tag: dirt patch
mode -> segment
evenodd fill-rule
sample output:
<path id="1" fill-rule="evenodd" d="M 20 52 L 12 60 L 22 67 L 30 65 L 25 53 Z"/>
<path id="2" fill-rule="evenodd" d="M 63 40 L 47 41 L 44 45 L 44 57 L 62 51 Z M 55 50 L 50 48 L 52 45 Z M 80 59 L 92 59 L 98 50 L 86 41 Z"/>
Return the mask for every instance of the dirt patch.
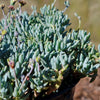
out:
<path id="1" fill-rule="evenodd" d="M 85 78 L 81 79 L 79 83 L 76 85 L 75 89 L 74 100 L 100 100 L 100 68 L 98 71 L 98 75 L 94 82 L 90 83 L 89 84 L 90 79 L 89 78 Z"/>

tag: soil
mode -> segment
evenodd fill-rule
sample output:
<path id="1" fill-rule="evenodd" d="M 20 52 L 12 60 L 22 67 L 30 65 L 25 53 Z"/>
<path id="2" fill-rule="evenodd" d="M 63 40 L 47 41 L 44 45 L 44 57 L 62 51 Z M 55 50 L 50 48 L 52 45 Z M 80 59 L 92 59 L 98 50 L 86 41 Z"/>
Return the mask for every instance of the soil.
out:
<path id="1" fill-rule="evenodd" d="M 90 83 L 89 84 L 90 78 L 85 78 L 81 79 L 77 85 L 76 84 L 74 96 L 74 100 L 100 100 L 100 68 L 98 71 L 98 75 L 94 82 Z"/>

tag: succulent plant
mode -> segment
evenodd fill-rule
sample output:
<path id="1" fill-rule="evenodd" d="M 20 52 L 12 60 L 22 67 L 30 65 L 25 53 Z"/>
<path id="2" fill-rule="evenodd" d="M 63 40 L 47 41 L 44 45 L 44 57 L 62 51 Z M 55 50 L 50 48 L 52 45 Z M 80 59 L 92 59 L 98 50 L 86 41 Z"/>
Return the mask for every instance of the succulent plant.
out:
<path id="1" fill-rule="evenodd" d="M 45 91 L 43 95 L 47 95 L 56 90 L 59 88 L 64 78 L 69 75 L 71 71 L 81 73 L 80 79 L 81 77 L 85 77 L 87 76 L 92 78 L 91 81 L 96 78 L 97 72 L 97 68 L 100 67 L 99 59 L 100 57 L 100 46 L 98 47 L 99 51 L 95 49 L 95 47 L 90 41 L 90 32 L 89 35 L 86 31 L 78 29 L 74 30 L 73 28 L 71 32 L 69 28 L 66 27 L 70 27 L 70 20 L 67 15 L 64 14 L 64 11 L 61 11 L 56 8 L 53 3 L 52 5 L 44 5 L 44 7 L 40 9 L 41 13 L 37 13 L 35 7 L 33 7 L 33 11 L 31 15 L 30 15 L 26 12 L 19 13 L 21 12 L 21 6 L 16 9 L 10 10 L 8 14 L 5 18 L 0 21 L 0 75 L 0 98 L 6 100 L 19 99 L 25 100 L 28 96 L 31 89 L 34 94 L 33 99 L 34 97 L 39 95 L 42 91 Z M 69 2 L 65 2 L 67 8 L 69 6 Z"/>

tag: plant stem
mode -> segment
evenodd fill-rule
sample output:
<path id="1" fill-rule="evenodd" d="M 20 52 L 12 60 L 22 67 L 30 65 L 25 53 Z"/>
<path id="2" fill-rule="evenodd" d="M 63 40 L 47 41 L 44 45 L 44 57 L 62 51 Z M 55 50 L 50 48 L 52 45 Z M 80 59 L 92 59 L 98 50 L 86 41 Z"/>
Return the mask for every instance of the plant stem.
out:
<path id="1" fill-rule="evenodd" d="M 14 69 L 14 75 L 17 86 L 18 86 L 18 83 L 16 75 L 15 68 Z"/>
<path id="2" fill-rule="evenodd" d="M 31 66 L 31 70 L 30 71 L 26 76 L 24 79 L 20 88 L 20 92 L 21 91 L 27 78 L 28 77 L 29 77 L 33 70 L 33 66 Z"/>
<path id="3" fill-rule="evenodd" d="M 4 28 L 6 29 L 7 25 L 7 21 L 5 13 L 3 9 L 2 8 L 2 12 L 5 20 L 5 24 Z"/>
<path id="4" fill-rule="evenodd" d="M 6 17 L 6 16 L 3 9 L 2 8 L 2 12 L 5 19 Z"/>

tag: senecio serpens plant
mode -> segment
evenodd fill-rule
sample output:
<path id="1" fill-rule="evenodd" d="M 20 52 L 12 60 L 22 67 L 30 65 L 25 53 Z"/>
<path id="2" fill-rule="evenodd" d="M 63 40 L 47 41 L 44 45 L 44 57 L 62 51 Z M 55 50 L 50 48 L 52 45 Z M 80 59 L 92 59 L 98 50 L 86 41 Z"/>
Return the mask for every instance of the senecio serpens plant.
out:
<path id="1" fill-rule="evenodd" d="M 86 31 L 78 29 L 76 30 L 70 28 L 66 28 L 70 26 L 70 21 L 67 15 L 64 14 L 65 10 L 67 9 L 69 5 L 68 1 L 65 2 L 66 8 L 62 11 L 57 10 L 54 5 L 55 1 L 52 5 L 47 5 L 49 6 L 43 5 L 45 6 L 39 10 L 42 12 L 38 13 L 36 12 L 36 8 L 32 6 L 33 10 L 33 11 L 31 15 L 27 14 L 27 12 L 22 12 L 21 9 L 26 3 L 25 1 L 21 0 L 15 1 L 17 0 L 11 0 L 10 6 L 8 8 L 9 10 L 7 15 L 5 15 L 4 10 L 5 6 L 3 3 L 0 7 L 3 13 L 4 17 L 0 22 L 0 96 L 1 100 L 22 100 L 20 99 L 25 100 L 25 98 L 28 98 L 30 91 L 34 94 L 32 98 L 36 98 L 43 91 L 44 91 L 43 96 L 48 95 L 53 92 L 58 92 L 59 87 L 60 87 L 62 82 L 71 72 L 80 74 L 80 78 L 88 76 L 89 77 L 91 77 L 91 81 L 92 81 L 96 78 L 97 72 L 97 68 L 100 67 L 100 47 L 99 45 L 99 50 L 96 50 L 94 45 L 90 42 L 90 32 L 88 35 Z M 19 5 L 19 7 L 15 9 L 14 6 L 17 1 Z M 66 80 L 66 82 L 68 81 L 70 80 Z M 80 18 L 79 21 L 80 23 Z"/>

